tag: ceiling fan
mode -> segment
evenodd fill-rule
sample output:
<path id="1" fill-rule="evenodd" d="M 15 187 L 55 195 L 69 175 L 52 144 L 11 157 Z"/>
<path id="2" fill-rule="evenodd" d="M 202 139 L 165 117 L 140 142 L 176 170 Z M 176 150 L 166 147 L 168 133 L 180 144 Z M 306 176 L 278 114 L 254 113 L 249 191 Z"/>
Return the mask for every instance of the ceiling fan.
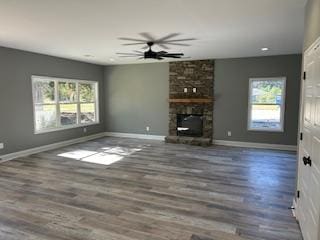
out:
<path id="1" fill-rule="evenodd" d="M 122 45 L 128 46 L 131 45 L 146 45 L 141 49 L 149 49 L 145 52 L 136 50 L 132 53 L 116 53 L 122 57 L 138 57 L 138 59 L 153 59 L 162 60 L 165 58 L 180 58 L 185 55 L 182 53 L 169 53 L 165 51 L 161 51 L 157 52 L 152 50 L 152 46 L 157 45 L 165 49 L 169 49 L 168 45 L 187 46 L 191 46 L 188 44 L 182 42 L 187 41 L 197 40 L 193 38 L 177 39 L 171 39 L 181 34 L 177 33 L 173 33 L 159 39 L 156 39 L 152 37 L 149 33 L 141 33 L 139 34 L 145 38 L 145 39 L 122 38 L 118 38 L 121 40 L 131 41 L 135 41 L 132 43 L 127 43 Z"/>

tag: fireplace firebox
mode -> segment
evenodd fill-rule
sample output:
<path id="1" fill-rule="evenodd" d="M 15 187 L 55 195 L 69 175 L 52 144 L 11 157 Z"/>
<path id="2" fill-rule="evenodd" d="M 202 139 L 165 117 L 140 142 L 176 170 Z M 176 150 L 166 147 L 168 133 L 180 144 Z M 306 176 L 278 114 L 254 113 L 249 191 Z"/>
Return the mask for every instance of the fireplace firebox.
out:
<path id="1" fill-rule="evenodd" d="M 203 115 L 187 114 L 177 114 L 177 136 L 199 137 L 202 137 L 203 135 Z"/>

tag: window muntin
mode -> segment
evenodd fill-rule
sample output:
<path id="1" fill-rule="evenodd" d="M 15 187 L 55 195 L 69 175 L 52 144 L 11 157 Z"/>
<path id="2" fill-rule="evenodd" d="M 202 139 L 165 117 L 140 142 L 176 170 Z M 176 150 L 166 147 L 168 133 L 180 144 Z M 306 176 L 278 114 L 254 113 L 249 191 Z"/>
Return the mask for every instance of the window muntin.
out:
<path id="1" fill-rule="evenodd" d="M 285 96 L 285 91 L 286 79 L 283 77 L 276 78 L 253 78 L 249 80 L 249 100 L 248 123 L 248 130 L 267 131 L 283 131 L 284 127 Z"/>
<path id="2" fill-rule="evenodd" d="M 98 83 L 93 81 L 54 78 L 38 76 L 32 76 L 33 101 L 34 113 L 34 129 L 36 134 L 40 133 L 60 130 L 90 125 L 99 123 L 98 102 Z"/>

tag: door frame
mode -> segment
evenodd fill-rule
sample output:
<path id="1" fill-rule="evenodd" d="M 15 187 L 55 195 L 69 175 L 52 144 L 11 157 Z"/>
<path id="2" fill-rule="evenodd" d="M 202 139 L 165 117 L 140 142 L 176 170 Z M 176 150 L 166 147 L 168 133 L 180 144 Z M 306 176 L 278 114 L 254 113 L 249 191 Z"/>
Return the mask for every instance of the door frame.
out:
<path id="1" fill-rule="evenodd" d="M 298 205 L 298 201 L 299 181 L 299 171 L 301 152 L 302 142 L 301 138 L 301 134 L 303 129 L 304 117 L 304 106 L 305 108 L 304 99 L 304 93 L 305 87 L 304 74 L 305 70 L 304 59 L 307 52 L 310 51 L 311 47 L 309 48 L 304 52 L 302 56 L 301 69 L 302 69 L 300 77 L 300 85 L 299 114 L 299 118 L 297 140 L 297 152 L 296 173 L 296 190 L 295 195 L 293 199 L 293 204 L 292 211 L 294 216 L 297 220 L 299 223 L 299 217 L 297 213 Z"/>
<path id="2" fill-rule="evenodd" d="M 320 45 L 320 36 L 303 52 L 302 59 L 302 65 L 301 67 L 302 71 L 301 75 L 300 92 L 299 112 L 298 137 L 297 159 L 296 182 L 296 193 L 298 193 L 300 184 L 299 182 L 300 182 L 299 176 L 302 156 L 302 141 L 300 138 L 300 134 L 303 133 L 304 122 L 305 98 L 305 73 L 306 69 L 305 62 L 305 58 L 309 53 Z M 297 194 L 296 194 L 293 201 L 293 213 L 299 223 L 299 213 L 298 209 L 299 207 L 299 203 Z M 318 234 L 320 237 L 320 227 L 319 230 L 319 234 Z"/>

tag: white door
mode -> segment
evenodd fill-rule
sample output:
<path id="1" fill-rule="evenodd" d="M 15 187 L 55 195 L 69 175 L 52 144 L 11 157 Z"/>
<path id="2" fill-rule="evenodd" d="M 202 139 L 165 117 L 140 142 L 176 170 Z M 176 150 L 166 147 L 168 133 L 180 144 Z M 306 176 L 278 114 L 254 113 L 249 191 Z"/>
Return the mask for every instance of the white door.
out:
<path id="1" fill-rule="evenodd" d="M 299 145 L 298 183 L 298 191 L 300 191 L 300 196 L 297 200 L 297 217 L 299 221 L 304 239 L 305 240 L 319 240 L 320 216 L 320 39 L 305 52 L 304 57 L 304 70 L 306 74 L 306 77 L 303 84 L 302 106 L 302 115 L 300 128 L 303 134 L 303 139 Z"/>

